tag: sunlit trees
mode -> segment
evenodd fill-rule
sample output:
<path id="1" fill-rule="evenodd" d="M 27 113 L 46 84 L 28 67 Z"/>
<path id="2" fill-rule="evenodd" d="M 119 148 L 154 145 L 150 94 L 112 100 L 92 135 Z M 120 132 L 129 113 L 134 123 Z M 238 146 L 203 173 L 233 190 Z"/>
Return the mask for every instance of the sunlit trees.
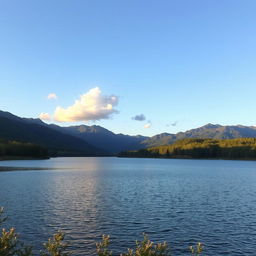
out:
<path id="1" fill-rule="evenodd" d="M 165 158 L 208 158 L 239 159 L 256 159 L 256 138 L 240 138 L 238 139 L 227 139 L 223 140 L 209 139 L 185 139 L 178 141 L 173 144 L 164 146 L 154 147 L 146 149 L 135 151 L 129 151 L 120 153 L 119 156 L 124 157 L 150 157 L 154 158 L 158 157 Z"/>

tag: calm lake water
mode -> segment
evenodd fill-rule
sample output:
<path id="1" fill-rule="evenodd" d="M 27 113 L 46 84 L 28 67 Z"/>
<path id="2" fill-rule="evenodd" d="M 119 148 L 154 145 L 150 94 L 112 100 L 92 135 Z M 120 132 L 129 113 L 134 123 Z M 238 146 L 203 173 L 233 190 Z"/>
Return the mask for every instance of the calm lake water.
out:
<path id="1" fill-rule="evenodd" d="M 7 225 L 15 226 L 18 232 L 22 234 L 22 239 L 38 250 L 42 248 L 40 244 L 60 228 L 66 233 L 66 239 L 72 244 L 71 251 L 76 255 L 95 255 L 95 242 L 99 240 L 102 234 L 111 234 L 114 255 L 132 245 L 136 239 L 141 239 L 143 232 L 147 233 L 152 240 L 157 242 L 166 240 L 173 250 L 173 255 L 187 255 L 189 245 L 201 241 L 206 247 L 206 255 L 256 255 L 256 161 L 190 160 L 150 159 L 100 158 L 56 158 L 48 160 L 20 161 L 6 161 L 0 162 L 0 166 L 59 168 L 55 170 L 0 172 L 0 205 L 4 206 L 9 217 Z"/>

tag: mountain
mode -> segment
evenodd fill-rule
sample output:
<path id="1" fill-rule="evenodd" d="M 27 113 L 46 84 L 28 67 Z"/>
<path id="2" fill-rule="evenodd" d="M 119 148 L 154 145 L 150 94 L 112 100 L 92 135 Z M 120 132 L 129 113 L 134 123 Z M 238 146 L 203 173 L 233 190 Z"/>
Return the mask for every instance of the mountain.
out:
<path id="1" fill-rule="evenodd" d="M 171 144 L 178 140 L 192 138 L 199 138 L 204 139 L 208 138 L 213 139 L 224 139 L 247 138 L 256 138 L 256 127 L 252 126 L 244 126 L 240 125 L 232 126 L 224 126 L 216 124 L 207 124 L 207 125 L 194 129 L 189 130 L 185 132 L 180 132 L 176 134 L 163 133 L 154 136 L 147 139 L 142 142 L 145 148 L 158 146 L 167 145 Z"/>
<path id="2" fill-rule="evenodd" d="M 223 126 L 216 124 L 207 124 L 207 125 L 194 129 L 189 130 L 185 132 L 180 132 L 176 134 L 164 133 L 156 135 L 152 137 L 136 136 L 132 136 L 121 134 L 116 134 L 102 127 L 94 125 L 92 126 L 81 125 L 79 126 L 61 127 L 57 126 L 59 130 L 68 134 L 71 134 L 85 140 L 86 141 L 95 146 L 100 147 L 105 150 L 112 153 L 117 153 L 121 151 L 141 149 L 151 147 L 171 144 L 178 140 L 190 138 L 199 138 L 224 139 L 245 138 L 247 137 L 252 138 L 256 137 L 256 127 L 250 126 L 244 126 L 240 125 L 232 126 Z"/>
<path id="3" fill-rule="evenodd" d="M 105 151 L 112 153 L 118 153 L 124 150 L 130 150 L 142 148 L 145 146 L 141 143 L 149 137 L 141 136 L 132 136 L 121 134 L 116 134 L 100 126 L 95 125 L 91 126 L 82 125 L 78 126 L 62 127 L 54 125 L 51 125 L 52 128 L 67 134 L 75 136 L 86 141 L 95 147 L 99 147 Z"/>
<path id="4" fill-rule="evenodd" d="M 116 134 L 100 126 L 94 125 L 90 126 L 84 125 L 64 127 L 52 124 L 48 125 L 39 119 L 27 118 L 21 118 L 10 113 L 6 112 L 0 111 L 0 139 L 15 140 L 23 142 L 31 142 L 48 148 L 52 155 L 111 155 L 119 153 L 121 151 L 134 150 L 171 144 L 178 140 L 191 138 L 212 139 L 221 139 L 248 138 L 256 138 L 256 127 L 252 126 L 244 126 L 240 125 L 230 126 L 224 126 L 216 124 L 208 124 L 204 126 L 184 132 L 180 132 L 176 134 L 164 133 L 159 134 L 152 137 L 139 136 L 132 136 L 121 134 Z"/>
<path id="5" fill-rule="evenodd" d="M 46 126 L 48 125 L 41 120 L 42 119 L 36 118 L 22 118 L 12 114 L 12 113 L 4 111 L 1 111 L 0 109 L 0 117 L 2 117 L 12 120 L 21 122 L 26 123 L 31 123 L 38 124 Z"/>
<path id="6" fill-rule="evenodd" d="M 21 118 L 11 114 L 11 113 L 0 111 L 0 139 L 10 140 L 14 140 L 22 142 L 27 142 L 37 144 L 47 148 L 49 151 L 50 155 L 77 155 L 89 156 L 100 155 L 106 155 L 107 153 L 101 149 L 98 148 L 91 145 L 85 141 L 78 138 L 74 136 L 57 131 L 53 129 L 38 119 L 31 119 Z"/>
<path id="7" fill-rule="evenodd" d="M 93 155 L 112 154 L 120 153 L 120 151 L 138 149 L 145 147 L 142 142 L 149 137 L 141 136 L 132 136 L 121 134 L 116 134 L 100 126 L 95 125 L 91 126 L 82 125 L 78 126 L 63 127 L 52 124 L 48 125 L 39 119 L 27 118 L 21 118 L 8 112 L 0 111 L 0 138 L 3 138 L 11 140 L 16 140 L 35 143 L 46 147 L 53 152 L 57 151 L 57 154 L 64 154 L 63 150 L 68 154 L 74 153 L 79 154 Z"/>

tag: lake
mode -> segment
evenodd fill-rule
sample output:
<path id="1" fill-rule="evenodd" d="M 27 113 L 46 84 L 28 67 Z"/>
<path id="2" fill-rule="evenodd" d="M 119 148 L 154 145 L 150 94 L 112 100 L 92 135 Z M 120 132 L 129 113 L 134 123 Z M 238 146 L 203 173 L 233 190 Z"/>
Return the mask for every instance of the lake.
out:
<path id="1" fill-rule="evenodd" d="M 39 168 L 57 168 L 52 170 L 0 172 L 0 206 L 4 206 L 9 218 L 6 225 L 15 227 L 17 231 L 21 234 L 21 238 L 37 250 L 42 248 L 42 241 L 46 241 L 55 232 L 59 229 L 66 233 L 66 240 L 73 246 L 69 249 L 76 255 L 95 255 L 95 242 L 100 240 L 102 234 L 110 234 L 114 255 L 121 251 L 125 251 L 128 246 L 133 246 L 136 239 L 141 239 L 144 231 L 154 242 L 167 241 L 170 245 L 174 255 L 187 255 L 189 246 L 201 241 L 205 246 L 207 256 L 216 255 L 255 255 L 256 251 L 256 161 L 250 161 L 154 159 L 102 158 L 55 158 L 47 160 L 15 161 L 0 161 L 0 166 L 32 167 Z"/>

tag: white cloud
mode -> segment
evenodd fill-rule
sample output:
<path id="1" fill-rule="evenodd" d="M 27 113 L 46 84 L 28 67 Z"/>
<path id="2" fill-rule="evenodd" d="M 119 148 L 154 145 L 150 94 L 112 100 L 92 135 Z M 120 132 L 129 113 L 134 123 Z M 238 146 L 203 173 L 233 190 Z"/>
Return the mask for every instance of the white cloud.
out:
<path id="1" fill-rule="evenodd" d="M 54 93 L 50 93 L 47 97 L 47 99 L 51 100 L 52 99 L 56 100 L 57 99 L 57 95 Z"/>
<path id="2" fill-rule="evenodd" d="M 137 115 L 131 118 L 134 120 L 139 121 L 144 121 L 146 118 L 144 114 L 139 114 L 141 115 Z"/>
<path id="3" fill-rule="evenodd" d="M 40 119 L 43 120 L 47 121 L 51 120 L 51 116 L 47 113 L 41 113 L 39 116 Z"/>
<path id="4" fill-rule="evenodd" d="M 55 111 L 54 116 L 55 121 L 63 122 L 86 121 L 94 121 L 102 119 L 108 119 L 112 113 L 117 113 L 119 112 L 113 108 L 118 105 L 118 97 L 113 95 L 105 96 L 107 95 L 102 95 L 101 90 L 97 87 L 90 90 L 86 93 L 80 96 L 80 99 L 76 100 L 74 104 L 66 109 L 58 106 Z"/>
<path id="5" fill-rule="evenodd" d="M 145 124 L 144 127 L 144 128 L 149 129 L 147 128 L 151 128 L 152 124 L 151 121 L 147 121 L 149 122 Z"/>

